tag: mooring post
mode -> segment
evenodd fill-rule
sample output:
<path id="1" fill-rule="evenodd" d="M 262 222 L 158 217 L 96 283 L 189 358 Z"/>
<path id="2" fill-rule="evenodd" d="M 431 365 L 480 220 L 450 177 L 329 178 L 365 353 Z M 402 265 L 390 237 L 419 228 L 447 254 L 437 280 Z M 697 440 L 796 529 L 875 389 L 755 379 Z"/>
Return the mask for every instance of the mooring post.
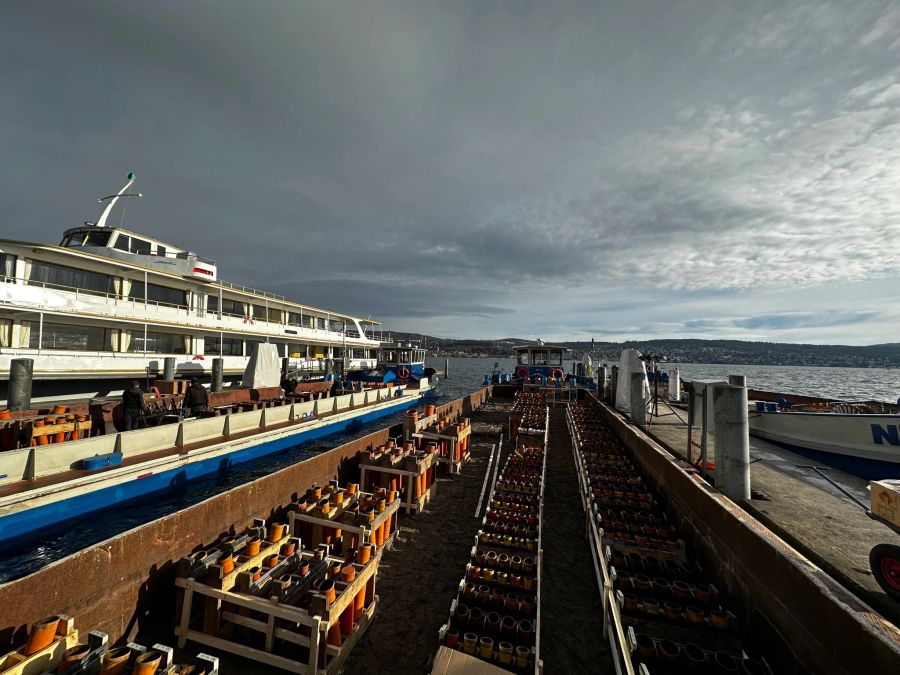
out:
<path id="1" fill-rule="evenodd" d="M 175 357 L 164 357 L 164 370 L 162 379 L 166 381 L 170 381 L 175 379 Z"/>
<path id="2" fill-rule="evenodd" d="M 675 402 L 679 402 L 681 397 L 681 388 L 680 371 L 676 368 L 668 372 L 668 393 L 669 401 Z"/>
<path id="3" fill-rule="evenodd" d="M 598 370 L 598 388 L 600 400 L 605 400 L 607 395 L 607 387 L 609 383 L 609 373 L 607 365 L 603 364 Z"/>
<path id="4" fill-rule="evenodd" d="M 716 454 L 716 488 L 732 500 L 749 500 L 751 496 L 750 475 L 750 455 L 747 387 L 728 383 L 717 385 L 713 390 L 714 427 Z"/>
<path id="5" fill-rule="evenodd" d="M 647 403 L 644 386 L 646 374 L 642 372 L 637 373 L 631 373 L 630 386 L 630 404 L 631 418 L 637 426 L 643 427 L 646 425 Z"/>
<path id="6" fill-rule="evenodd" d="M 8 395 L 8 407 L 10 411 L 18 411 L 30 408 L 33 376 L 33 359 L 24 358 L 10 360 L 9 390 Z"/>
<path id="7" fill-rule="evenodd" d="M 619 367 L 615 365 L 611 367 L 611 387 L 609 397 L 609 402 L 615 407 L 617 395 L 618 382 L 619 376 Z"/>
<path id="8" fill-rule="evenodd" d="M 224 358 L 218 357 L 213 359 L 212 364 L 212 377 L 211 392 L 221 392 L 223 387 Z"/>
<path id="9" fill-rule="evenodd" d="M 282 366 L 281 370 L 282 372 L 282 376 L 285 380 L 288 376 L 290 363 L 290 357 L 282 357 Z"/>
<path id="10" fill-rule="evenodd" d="M 449 377 L 449 358 L 445 358 L 445 362 L 444 375 L 445 378 Z"/>

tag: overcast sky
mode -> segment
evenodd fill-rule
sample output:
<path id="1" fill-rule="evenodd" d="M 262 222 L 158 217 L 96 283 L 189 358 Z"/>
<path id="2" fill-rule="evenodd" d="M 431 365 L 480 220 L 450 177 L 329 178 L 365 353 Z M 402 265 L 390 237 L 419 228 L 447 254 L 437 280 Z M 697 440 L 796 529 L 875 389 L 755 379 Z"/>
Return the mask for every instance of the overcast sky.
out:
<path id="1" fill-rule="evenodd" d="M 567 339 L 711 337 L 859 344 L 900 341 L 900 3 L 855 0 L 786 2 L 659 1 L 324 0 L 173 0 L 152 2 L 5 0 L 0 7 L 0 229 L 2 236 L 57 243 L 62 230 L 98 216 L 97 197 L 116 191 L 132 169 L 145 198 L 129 205 L 126 224 L 218 260 L 220 278 L 282 293 L 300 301 L 380 319 L 389 327 L 444 336 Z"/>

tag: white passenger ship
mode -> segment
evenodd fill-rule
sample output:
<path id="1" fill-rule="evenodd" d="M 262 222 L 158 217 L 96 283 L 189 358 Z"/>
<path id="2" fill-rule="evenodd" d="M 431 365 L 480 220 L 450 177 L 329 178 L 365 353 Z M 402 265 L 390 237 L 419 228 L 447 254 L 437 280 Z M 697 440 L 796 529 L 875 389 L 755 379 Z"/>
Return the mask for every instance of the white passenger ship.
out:
<path id="1" fill-rule="evenodd" d="M 375 335 L 379 323 L 291 301 L 284 297 L 219 280 L 215 262 L 189 251 L 121 227 L 109 227 L 106 223 L 111 210 L 119 198 L 140 196 L 128 191 L 135 179 L 131 173 L 125 186 L 116 194 L 99 200 L 108 202 L 98 222 L 66 230 L 60 246 L 0 239 L 0 397 L 5 402 L 11 359 L 26 357 L 34 360 L 34 400 L 61 396 L 84 397 L 118 393 L 124 380 L 161 375 L 165 356 L 176 357 L 176 372 L 181 375 L 209 375 L 213 358 L 222 356 L 226 380 L 240 378 L 256 343 L 276 343 L 280 355 L 289 358 L 291 369 L 313 375 L 324 372 L 328 358 L 347 368 L 375 367 L 379 342 Z"/>

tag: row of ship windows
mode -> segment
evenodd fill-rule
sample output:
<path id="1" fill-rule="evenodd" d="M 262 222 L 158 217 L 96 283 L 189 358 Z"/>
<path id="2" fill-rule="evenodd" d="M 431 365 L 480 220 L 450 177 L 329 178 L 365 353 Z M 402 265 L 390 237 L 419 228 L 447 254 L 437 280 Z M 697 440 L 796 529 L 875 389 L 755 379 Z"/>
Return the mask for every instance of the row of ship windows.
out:
<path id="1" fill-rule="evenodd" d="M 119 295 L 135 301 L 145 301 L 186 309 L 188 304 L 186 291 L 151 283 L 145 285 L 143 281 L 124 280 L 120 294 L 116 287 L 117 278 L 105 274 L 41 262 L 33 260 L 28 277 L 29 282 L 52 288 L 67 289 L 77 289 L 86 293 L 102 295 Z M 342 331 L 346 329 L 346 323 L 333 320 L 329 322 L 327 318 L 301 314 L 263 305 L 254 305 L 237 300 L 222 297 L 221 314 L 230 316 L 245 317 L 302 327 Z M 0 254 L 0 275 L 7 281 L 15 278 L 16 255 Z M 207 296 L 206 311 L 216 314 L 220 311 L 218 296 Z"/>
<path id="2" fill-rule="evenodd" d="M 105 351 L 139 353 L 180 354 L 196 354 L 194 340 L 190 335 L 150 331 L 133 330 L 106 329 L 101 327 L 60 324 L 45 322 L 42 327 L 35 321 L 22 321 L 18 326 L 18 338 L 14 339 L 12 321 L 2 320 L 0 324 L 0 347 L 8 348 L 14 346 L 21 348 L 75 351 Z M 239 356 L 251 354 L 255 345 L 262 341 L 211 335 L 204 339 L 204 353 L 208 355 Z M 327 354 L 327 347 L 274 341 L 281 356 L 324 358 Z M 348 351 L 350 358 L 374 358 L 375 350 L 351 347 Z M 334 358 L 343 358 L 343 347 L 333 347 Z"/>

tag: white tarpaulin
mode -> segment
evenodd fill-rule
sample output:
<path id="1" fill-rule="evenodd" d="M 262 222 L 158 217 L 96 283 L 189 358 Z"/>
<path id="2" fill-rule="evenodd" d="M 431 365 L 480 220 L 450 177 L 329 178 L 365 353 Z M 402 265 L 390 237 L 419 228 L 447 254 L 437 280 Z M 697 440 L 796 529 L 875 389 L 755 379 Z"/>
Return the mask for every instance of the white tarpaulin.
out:
<path id="1" fill-rule="evenodd" d="M 242 386 L 254 389 L 279 386 L 281 379 L 281 361 L 275 344 L 267 343 L 260 343 L 255 346 L 244 373 Z"/>
<path id="2" fill-rule="evenodd" d="M 615 397 L 615 407 L 622 412 L 630 415 L 632 411 L 631 404 L 631 385 L 632 373 L 639 373 L 643 375 L 643 399 L 646 405 L 650 401 L 649 389 L 644 362 L 640 358 L 640 351 L 630 348 L 622 351 L 620 356 L 618 376 Z"/>

